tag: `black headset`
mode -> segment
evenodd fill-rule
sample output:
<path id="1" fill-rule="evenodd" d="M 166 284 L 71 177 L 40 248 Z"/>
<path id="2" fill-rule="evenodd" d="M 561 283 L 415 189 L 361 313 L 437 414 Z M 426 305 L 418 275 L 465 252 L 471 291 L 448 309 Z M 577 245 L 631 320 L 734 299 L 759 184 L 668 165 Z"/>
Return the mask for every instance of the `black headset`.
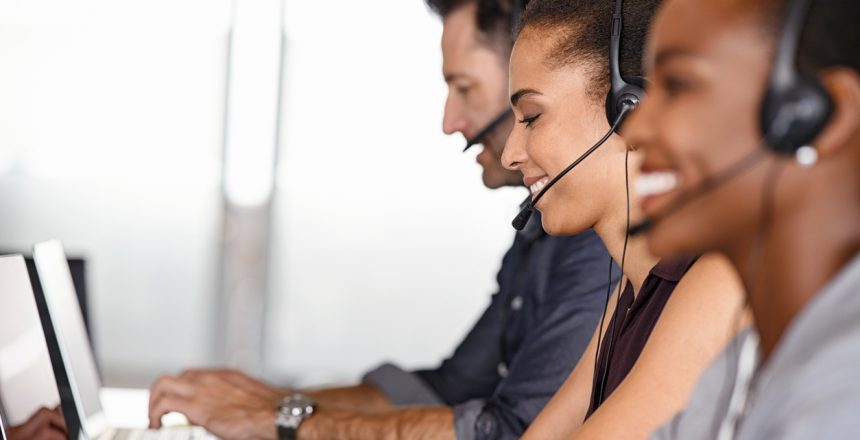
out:
<path id="1" fill-rule="evenodd" d="M 616 0 L 615 9 L 612 20 L 609 54 L 610 74 L 610 88 L 606 101 L 606 115 L 613 131 L 617 132 L 626 115 L 637 108 L 645 98 L 645 80 L 641 77 L 634 77 L 626 80 L 621 76 L 620 61 L 621 33 L 623 28 L 622 11 L 622 0 Z M 607 382 L 613 351 L 613 342 L 616 338 L 616 328 L 624 279 L 624 272 L 628 242 L 630 236 L 629 231 L 625 236 L 620 267 L 621 271 L 616 298 L 616 306 L 609 324 L 611 328 L 606 331 L 606 360 L 602 377 L 595 381 L 592 390 L 592 401 L 599 405 L 603 403 L 603 396 Z M 612 263 L 610 258 L 609 279 L 603 311 L 599 325 L 595 353 L 594 375 L 598 375 L 598 366 L 600 361 L 602 340 L 604 336 L 602 332 L 611 293 Z M 630 230 L 630 201 L 628 165 L 629 149 L 625 155 L 625 181 L 627 216 L 626 231 Z"/>
<path id="2" fill-rule="evenodd" d="M 818 79 L 814 76 L 799 71 L 796 64 L 797 53 L 804 22 L 810 6 L 810 0 L 787 0 L 787 9 L 780 39 L 777 44 L 770 78 L 760 111 L 760 129 L 767 147 L 779 154 L 794 154 L 800 148 L 809 144 L 824 128 L 833 113 L 833 101 Z"/>
<path id="3" fill-rule="evenodd" d="M 810 0 L 785 0 L 786 9 L 780 36 L 777 42 L 769 80 L 760 108 L 759 119 L 759 129 L 763 138 L 762 147 L 720 172 L 706 179 L 697 187 L 681 196 L 676 202 L 665 208 L 659 213 L 633 226 L 628 232 L 632 235 L 638 235 L 648 231 L 657 223 L 699 197 L 712 191 L 745 172 L 768 156 L 762 152 L 770 152 L 785 156 L 794 155 L 801 148 L 808 145 L 823 130 L 833 113 L 833 101 L 816 76 L 799 71 L 797 64 L 797 54 L 804 23 L 811 5 Z"/>
<path id="4" fill-rule="evenodd" d="M 617 0 L 612 20 L 609 53 L 610 81 L 610 89 L 607 96 L 605 105 L 607 119 L 611 127 L 617 121 L 625 108 L 635 109 L 645 99 L 645 81 L 643 77 L 622 78 L 620 63 L 621 34 L 623 26 L 622 9 L 622 0 Z M 616 132 L 621 127 L 619 122 Z"/>
<path id="5" fill-rule="evenodd" d="M 522 230 L 527 223 L 537 203 L 549 189 L 553 187 L 557 182 L 608 140 L 613 132 L 617 132 L 625 118 L 631 112 L 635 110 L 645 98 L 644 84 L 645 80 L 639 76 L 627 79 L 622 77 L 619 63 L 621 43 L 621 34 L 623 26 L 622 11 L 622 0 L 616 0 L 610 30 L 609 64 L 610 68 L 610 89 L 607 95 L 605 107 L 610 129 L 602 138 L 555 177 L 532 199 L 521 210 L 512 222 L 512 226 L 518 230 Z"/>

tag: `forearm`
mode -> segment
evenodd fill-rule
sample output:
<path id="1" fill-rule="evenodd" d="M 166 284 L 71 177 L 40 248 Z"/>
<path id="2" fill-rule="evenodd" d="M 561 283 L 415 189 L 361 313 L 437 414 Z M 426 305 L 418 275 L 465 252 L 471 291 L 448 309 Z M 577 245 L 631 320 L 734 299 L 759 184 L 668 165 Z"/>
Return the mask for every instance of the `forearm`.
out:
<path id="1" fill-rule="evenodd" d="M 299 440 L 450 440 L 455 439 L 453 410 L 448 407 L 420 407 L 401 409 L 380 413 L 370 414 L 340 409 L 323 408 L 303 423 L 299 430 Z"/>
<path id="2" fill-rule="evenodd" d="M 391 410 L 393 406 L 387 397 L 373 385 L 365 384 L 361 384 L 355 386 L 302 391 L 302 393 L 314 398 L 318 402 L 321 407 L 336 409 L 349 410 L 363 412 L 379 412 Z"/>

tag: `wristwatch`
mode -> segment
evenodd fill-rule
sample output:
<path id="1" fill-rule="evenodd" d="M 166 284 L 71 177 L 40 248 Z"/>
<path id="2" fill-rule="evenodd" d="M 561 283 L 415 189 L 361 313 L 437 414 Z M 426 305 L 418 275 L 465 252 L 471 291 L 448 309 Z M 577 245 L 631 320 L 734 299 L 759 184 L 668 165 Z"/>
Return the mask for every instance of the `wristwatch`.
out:
<path id="1" fill-rule="evenodd" d="M 316 401 L 310 397 L 300 394 L 293 394 L 283 398 L 279 404 L 279 411 L 276 420 L 276 426 L 279 440 L 296 440 L 298 428 L 302 422 L 313 414 L 317 406 Z"/>

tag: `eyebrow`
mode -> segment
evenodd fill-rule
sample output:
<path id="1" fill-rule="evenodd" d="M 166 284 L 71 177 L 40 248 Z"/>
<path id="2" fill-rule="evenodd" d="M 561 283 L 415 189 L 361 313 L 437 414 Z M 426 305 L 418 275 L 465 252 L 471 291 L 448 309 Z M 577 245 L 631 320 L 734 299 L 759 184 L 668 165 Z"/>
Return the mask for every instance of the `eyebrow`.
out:
<path id="1" fill-rule="evenodd" d="M 678 47 L 671 47 L 669 48 L 660 50 L 655 57 L 654 67 L 656 67 L 667 63 L 673 59 L 678 58 L 690 57 L 695 56 L 693 52 L 687 49 Z"/>
<path id="2" fill-rule="evenodd" d="M 510 99 L 512 106 L 516 106 L 519 100 L 525 96 L 532 95 L 543 95 L 538 91 L 534 89 L 526 88 L 525 89 L 521 89 L 511 95 Z"/>
<path id="3" fill-rule="evenodd" d="M 468 76 L 462 73 L 447 73 L 449 74 L 444 74 L 444 79 L 446 83 L 449 83 L 455 80 L 460 78 L 464 78 L 468 79 Z"/>

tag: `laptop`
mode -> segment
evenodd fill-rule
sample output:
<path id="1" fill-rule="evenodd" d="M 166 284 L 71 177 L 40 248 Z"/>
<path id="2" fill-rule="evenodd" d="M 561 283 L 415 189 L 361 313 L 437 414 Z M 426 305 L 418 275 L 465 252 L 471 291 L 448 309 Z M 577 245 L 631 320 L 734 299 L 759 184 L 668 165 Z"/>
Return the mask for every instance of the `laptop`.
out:
<path id="1" fill-rule="evenodd" d="M 20 255 L 0 256 L 0 437 L 6 440 L 7 428 L 25 424 L 41 408 L 54 409 L 60 404 L 60 398 L 38 310 L 24 258 Z"/>
<path id="2" fill-rule="evenodd" d="M 204 439 L 207 435 L 203 429 L 196 427 L 170 428 L 159 430 L 129 429 L 117 429 L 110 426 L 101 405 L 100 396 L 101 384 L 92 349 L 87 334 L 63 247 L 59 241 L 54 240 L 35 244 L 33 254 L 40 282 L 47 306 L 48 320 L 56 334 L 56 342 L 70 386 L 74 409 L 80 421 L 82 438 L 103 440 L 114 439 Z"/>

